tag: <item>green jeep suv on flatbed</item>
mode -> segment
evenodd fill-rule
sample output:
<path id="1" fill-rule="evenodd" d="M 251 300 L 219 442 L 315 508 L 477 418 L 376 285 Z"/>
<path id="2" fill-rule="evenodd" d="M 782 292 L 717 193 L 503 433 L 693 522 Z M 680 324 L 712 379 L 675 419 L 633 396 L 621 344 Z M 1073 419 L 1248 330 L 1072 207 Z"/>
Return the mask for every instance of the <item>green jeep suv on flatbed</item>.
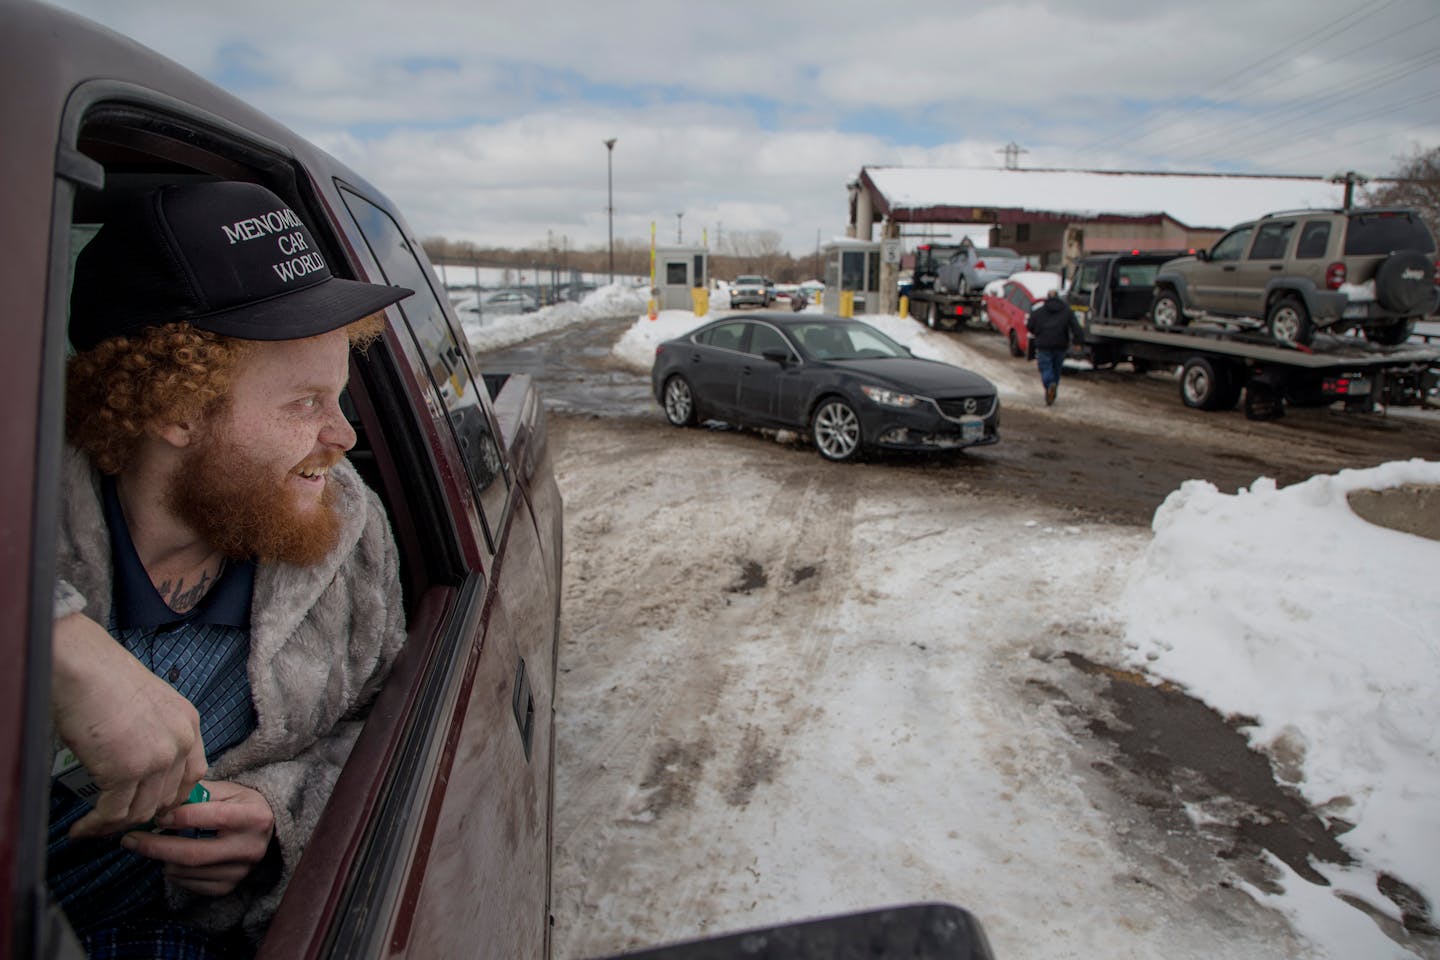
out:
<path id="1" fill-rule="evenodd" d="M 1415 320 L 1435 312 L 1440 302 L 1440 289 L 1436 285 L 1436 240 L 1415 211 L 1387 208 L 1302 211 L 1277 212 L 1233 228 L 1209 250 L 1166 263 L 1156 277 L 1151 315 L 1159 328 L 1181 327 L 1194 318 L 1205 317 L 1265 327 L 1278 342 L 1308 345 L 1318 329 L 1338 333 L 1358 327 L 1371 342 L 1389 345 L 1403 343 L 1412 333 Z"/>

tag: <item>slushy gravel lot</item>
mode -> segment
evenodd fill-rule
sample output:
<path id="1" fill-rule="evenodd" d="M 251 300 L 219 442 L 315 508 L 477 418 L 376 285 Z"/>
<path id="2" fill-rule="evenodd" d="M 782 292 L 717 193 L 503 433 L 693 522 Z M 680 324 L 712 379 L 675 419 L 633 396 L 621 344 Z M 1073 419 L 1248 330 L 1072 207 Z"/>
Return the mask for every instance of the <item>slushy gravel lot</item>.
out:
<path id="1" fill-rule="evenodd" d="M 1127 674 L 1114 601 L 1148 542 L 1154 508 L 1186 479 L 1204 478 L 1231 492 L 1267 475 L 1289 484 L 1313 475 L 1440 452 L 1436 414 L 1361 418 L 1330 410 L 1297 410 L 1278 424 L 1183 409 L 1168 375 L 1087 371 L 1067 379 L 1057 408 L 1044 409 L 1031 367 L 1009 360 L 997 338 L 972 331 L 957 339 L 966 364 L 997 380 L 1006 403 L 1001 445 L 942 457 L 883 457 L 855 466 L 825 464 L 803 442 L 749 431 L 669 428 L 654 407 L 586 415 L 582 389 L 551 414 L 551 441 L 567 512 L 565 626 L 560 659 L 554 890 L 555 956 L 580 958 L 794 919 L 917 900 L 958 902 L 980 916 L 999 957 L 1321 957 L 1255 895 L 1277 878 L 1270 858 L 1327 857 L 1334 838 L 1281 788 L 1235 728 L 1200 703 Z M 594 346 L 594 329 L 568 362 L 563 332 L 540 346 L 554 375 L 622 390 L 627 372 Z M 1286 827 L 1258 841 L 1237 827 L 1256 814 Z M 1214 781 L 1246 770 L 1229 803 L 1213 804 Z M 1433 938 L 1392 931 L 1415 956 L 1435 956 Z M 1194 774 L 1176 787 L 1172 765 L 1146 762 L 1157 746 Z"/>

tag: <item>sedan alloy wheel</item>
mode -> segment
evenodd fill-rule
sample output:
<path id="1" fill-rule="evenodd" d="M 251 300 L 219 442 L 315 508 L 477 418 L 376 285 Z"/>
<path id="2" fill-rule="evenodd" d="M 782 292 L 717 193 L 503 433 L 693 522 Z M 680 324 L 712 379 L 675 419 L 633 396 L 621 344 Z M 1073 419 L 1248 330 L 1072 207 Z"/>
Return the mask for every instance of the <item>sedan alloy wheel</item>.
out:
<path id="1" fill-rule="evenodd" d="M 682 376 L 674 375 L 666 382 L 664 390 L 664 408 L 667 419 L 672 425 L 685 427 L 694 425 L 697 419 L 693 393 L 689 384 Z"/>
<path id="2" fill-rule="evenodd" d="M 854 458 L 859 453 L 861 438 L 861 428 L 858 416 L 848 403 L 838 398 L 833 398 L 823 401 L 816 411 L 812 423 L 812 438 L 821 456 L 832 461 L 846 461 Z"/>

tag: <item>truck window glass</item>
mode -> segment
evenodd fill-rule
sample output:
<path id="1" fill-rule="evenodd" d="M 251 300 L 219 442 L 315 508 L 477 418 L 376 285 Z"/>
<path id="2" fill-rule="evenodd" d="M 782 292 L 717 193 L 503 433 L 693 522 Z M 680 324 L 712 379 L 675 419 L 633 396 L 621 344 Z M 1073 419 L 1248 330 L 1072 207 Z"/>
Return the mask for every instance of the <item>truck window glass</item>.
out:
<path id="1" fill-rule="evenodd" d="M 1323 258 L 1328 248 L 1331 229 L 1330 221 L 1310 221 L 1304 224 L 1297 246 L 1296 257 L 1302 259 L 1314 259 Z"/>
<path id="2" fill-rule="evenodd" d="M 1094 289 L 1098 280 L 1100 269 L 1099 264 L 1084 264 L 1081 269 L 1075 285 L 1075 293 L 1088 296 Z"/>
<path id="3" fill-rule="evenodd" d="M 1159 264 L 1129 263 L 1117 265 L 1115 283 L 1117 287 L 1139 289 L 1152 287 L 1159 270 Z"/>
<path id="4" fill-rule="evenodd" d="M 1263 224 L 1258 228 L 1249 256 L 1250 260 L 1267 259 L 1280 259 L 1284 257 L 1290 235 L 1294 227 L 1294 222 L 1272 222 Z"/>
<path id="5" fill-rule="evenodd" d="M 395 221 L 382 209 L 349 190 L 341 190 L 347 206 L 388 281 L 417 291 L 398 304 L 412 335 L 428 365 L 425 374 L 462 452 L 492 544 L 505 508 L 507 493 L 498 447 L 478 389 L 467 360 L 468 348 L 460 348 L 425 269 L 416 257 Z"/>
<path id="6" fill-rule="evenodd" d="M 1435 252 L 1435 242 L 1423 223 L 1407 214 L 1400 213 L 1352 214 L 1346 235 L 1344 252 L 1345 256 L 1386 255 L 1394 251 L 1411 249 L 1426 253 Z"/>
<path id="7" fill-rule="evenodd" d="M 1248 226 L 1232 232 L 1221 239 L 1211 251 L 1211 260 L 1222 261 L 1238 260 L 1241 256 L 1248 243 L 1253 227 Z"/>

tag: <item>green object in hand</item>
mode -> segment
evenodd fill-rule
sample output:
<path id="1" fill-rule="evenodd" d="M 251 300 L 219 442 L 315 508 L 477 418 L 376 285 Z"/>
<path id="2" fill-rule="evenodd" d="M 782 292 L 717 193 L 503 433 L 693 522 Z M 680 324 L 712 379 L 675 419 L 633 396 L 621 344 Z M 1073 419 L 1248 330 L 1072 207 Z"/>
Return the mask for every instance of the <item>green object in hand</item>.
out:
<path id="1" fill-rule="evenodd" d="M 209 790 L 198 782 L 193 786 L 184 803 L 188 804 L 205 802 L 209 801 L 211 795 Z M 135 829 L 151 831 L 158 829 L 156 822 L 153 819 Z"/>

